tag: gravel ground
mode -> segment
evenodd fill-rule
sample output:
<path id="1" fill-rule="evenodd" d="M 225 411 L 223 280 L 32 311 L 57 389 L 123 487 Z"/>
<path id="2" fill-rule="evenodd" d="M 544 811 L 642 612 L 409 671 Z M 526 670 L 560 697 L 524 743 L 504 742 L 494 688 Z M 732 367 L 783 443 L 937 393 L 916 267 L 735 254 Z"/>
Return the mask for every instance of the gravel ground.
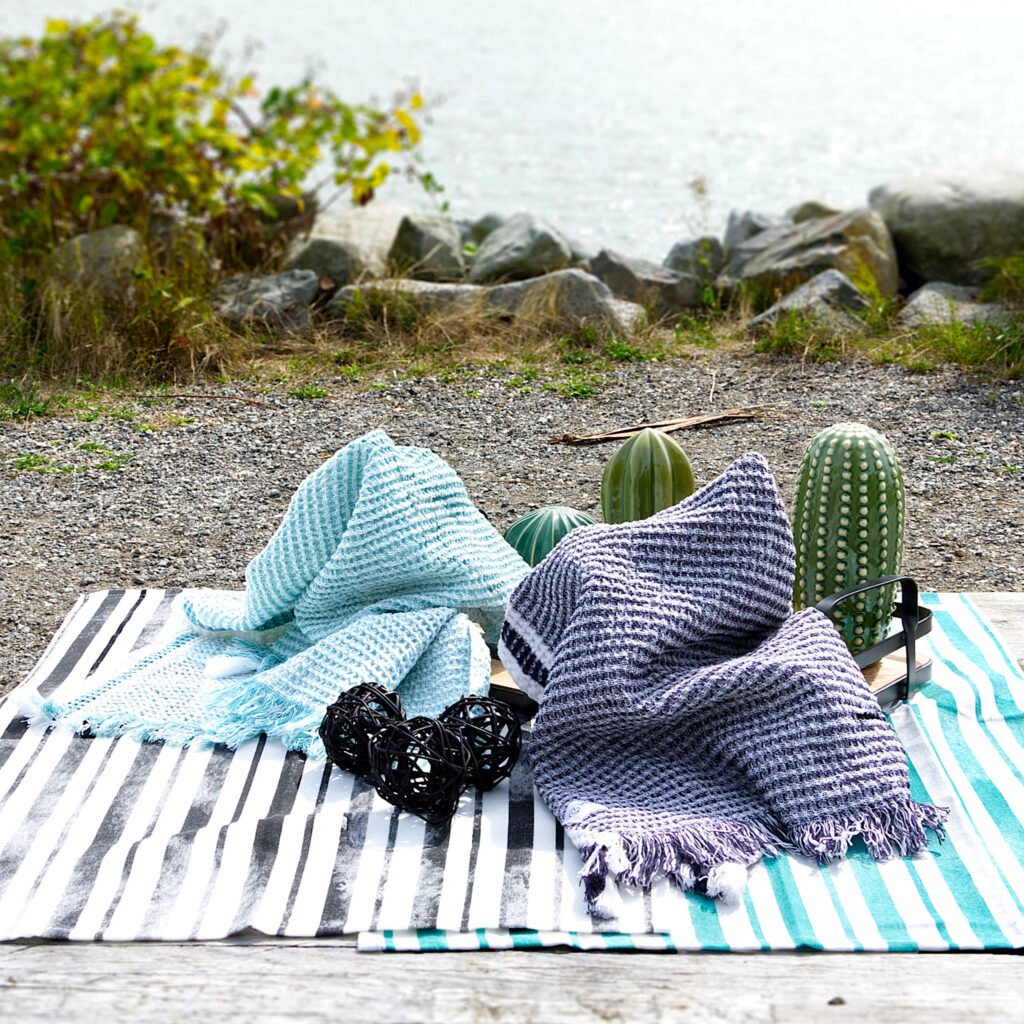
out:
<path id="1" fill-rule="evenodd" d="M 534 506 L 558 503 L 597 513 L 601 470 L 615 443 L 583 448 L 544 443 L 552 435 L 590 432 L 736 406 L 766 404 L 784 413 L 778 418 L 678 433 L 700 485 L 745 451 L 760 450 L 772 465 L 786 501 L 792 502 L 798 466 L 812 434 L 841 419 L 867 422 L 890 437 L 903 463 L 909 492 L 905 568 L 928 590 L 1024 591 L 1024 383 L 979 381 L 955 370 L 916 376 L 897 368 L 767 362 L 723 355 L 701 362 L 624 365 L 596 399 L 566 399 L 534 382 L 528 394 L 511 386 L 508 375 L 482 373 L 446 384 L 433 380 L 396 381 L 379 390 L 362 391 L 344 380 L 326 382 L 327 398 L 306 400 L 236 385 L 191 389 L 201 397 L 135 405 L 90 421 L 68 416 L 0 424 L 0 543 L 7 554 L 0 566 L 0 693 L 27 674 L 79 593 L 112 587 L 210 586 L 241 589 L 246 564 L 273 533 L 297 484 L 335 450 L 371 428 L 384 427 L 397 442 L 429 446 L 456 467 L 476 503 L 500 530 Z"/>

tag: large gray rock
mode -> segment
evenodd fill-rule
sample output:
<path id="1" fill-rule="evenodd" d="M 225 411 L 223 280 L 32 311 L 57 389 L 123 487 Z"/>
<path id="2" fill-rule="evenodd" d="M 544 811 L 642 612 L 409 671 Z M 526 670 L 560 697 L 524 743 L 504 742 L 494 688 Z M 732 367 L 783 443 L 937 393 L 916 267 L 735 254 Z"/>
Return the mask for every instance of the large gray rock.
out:
<path id="1" fill-rule="evenodd" d="M 834 215 L 842 211 L 816 200 L 808 200 L 789 208 L 786 212 L 786 218 L 794 224 L 799 224 L 812 219 Z"/>
<path id="2" fill-rule="evenodd" d="M 521 319 L 539 327 L 571 331 L 583 326 L 593 326 L 616 332 L 631 332 L 643 318 L 642 307 L 617 300 L 601 281 L 577 269 L 570 269 L 522 281 L 492 286 L 425 282 L 406 279 L 387 279 L 376 282 L 350 286 L 339 290 L 327 307 L 327 314 L 351 321 L 373 316 L 382 310 L 414 316 L 438 316 L 509 320 Z"/>
<path id="3" fill-rule="evenodd" d="M 393 201 L 377 198 L 365 206 L 357 207 L 330 207 L 318 216 L 311 233 L 312 238 L 326 237 L 350 243 L 361 253 L 371 273 L 378 277 L 384 272 L 386 259 L 396 236 L 399 225 L 404 217 L 412 211 L 407 206 Z"/>
<path id="4" fill-rule="evenodd" d="M 588 271 L 589 261 L 595 258 L 599 251 L 591 242 L 575 237 L 566 235 L 565 239 L 570 248 L 572 265 L 579 269 Z"/>
<path id="5" fill-rule="evenodd" d="M 320 280 L 329 279 L 334 287 L 341 287 L 358 280 L 364 276 L 371 276 L 363 251 L 353 242 L 335 238 L 317 237 L 293 245 L 292 251 L 285 264 L 285 270 L 309 270 L 315 273 Z"/>
<path id="6" fill-rule="evenodd" d="M 416 279 L 441 282 L 461 280 L 465 275 L 465 266 L 462 254 L 462 241 L 458 227 L 452 220 L 438 215 L 409 213 L 402 218 L 388 256 L 388 266 L 404 275 Z"/>
<path id="7" fill-rule="evenodd" d="M 469 280 L 479 284 L 527 279 L 567 268 L 572 261 L 572 249 L 568 242 L 555 228 L 534 215 L 521 213 L 509 218 L 486 237 L 476 252 Z"/>
<path id="8" fill-rule="evenodd" d="M 785 219 L 755 211 L 734 209 L 730 212 L 722 241 L 726 250 L 732 250 L 738 245 L 771 228 L 792 222 Z"/>
<path id="9" fill-rule="evenodd" d="M 488 300 L 491 306 L 519 318 L 528 318 L 530 322 L 554 328 L 574 329 L 583 326 L 594 326 L 608 330 L 630 332 L 643 320 L 643 307 L 630 301 L 616 300 L 609 288 L 597 278 L 579 269 L 571 268 L 518 282 L 489 287 Z"/>
<path id="10" fill-rule="evenodd" d="M 272 328 L 297 329 L 307 326 L 310 317 L 309 307 L 319 291 L 319 279 L 313 270 L 298 269 L 272 275 L 258 275 L 240 274 L 225 279 L 212 292 L 211 301 L 214 311 L 225 320 L 240 323 L 258 323 Z"/>
<path id="11" fill-rule="evenodd" d="M 869 205 L 880 213 L 891 233 L 899 253 L 901 275 L 912 284 L 935 281 L 968 285 L 979 284 L 993 276 L 993 269 L 984 265 L 985 260 L 1002 258 L 1024 250 L 1024 166 L 989 165 L 977 168 L 895 180 L 870 191 Z"/>
<path id="12" fill-rule="evenodd" d="M 464 218 L 457 218 L 454 222 L 459 233 L 461 244 L 464 252 L 467 244 L 477 245 L 472 236 L 472 222 Z"/>
<path id="13" fill-rule="evenodd" d="M 998 302 L 979 302 L 979 288 L 940 282 L 930 282 L 911 294 L 898 317 L 899 324 L 906 327 L 917 327 L 929 324 L 950 324 L 956 322 L 967 325 L 983 320 L 993 323 L 1004 323 L 1010 320 L 1010 311 Z"/>
<path id="14" fill-rule="evenodd" d="M 69 285 L 96 289 L 107 300 L 128 299 L 128 293 L 133 283 L 135 271 L 143 266 L 144 248 L 141 236 L 135 229 L 121 225 L 114 225 L 74 237 L 58 246 L 52 253 L 52 267 L 57 277 Z"/>
<path id="15" fill-rule="evenodd" d="M 899 279 L 894 246 L 882 218 L 873 210 L 857 210 L 828 217 L 814 219 L 790 228 L 775 228 L 765 233 L 767 244 L 753 255 L 732 253 L 718 281 L 719 287 L 728 294 L 743 293 L 758 307 L 765 308 L 826 269 L 837 269 L 859 284 L 867 277 L 882 297 L 891 297 L 897 292 Z"/>
<path id="16" fill-rule="evenodd" d="M 478 245 L 484 241 L 487 237 L 504 224 L 507 218 L 500 214 L 491 212 L 481 216 L 471 223 L 469 233 L 471 240 Z"/>
<path id="17" fill-rule="evenodd" d="M 725 256 L 722 244 L 717 237 L 708 235 L 674 244 L 663 263 L 666 268 L 695 276 L 704 282 L 712 281 L 720 272 L 724 264 Z"/>
<path id="18" fill-rule="evenodd" d="M 869 301 L 844 274 L 833 269 L 822 272 L 787 295 L 748 323 L 748 329 L 756 330 L 770 328 L 786 313 L 794 311 L 823 321 L 832 328 L 851 329 L 861 326 L 859 321 L 848 313 L 863 313 L 870 309 Z"/>
<path id="19" fill-rule="evenodd" d="M 784 222 L 765 229 L 725 250 L 724 255 L 725 261 L 719 276 L 727 281 L 737 279 L 741 276 L 743 268 L 756 256 L 780 240 L 789 236 L 794 229 L 794 225 Z"/>
<path id="20" fill-rule="evenodd" d="M 485 289 L 474 285 L 455 283 L 431 282 L 406 278 L 386 278 L 378 281 L 353 284 L 340 289 L 332 298 L 324 310 L 328 316 L 353 322 L 376 319 L 386 312 L 392 321 L 399 322 L 404 314 L 418 317 L 426 315 L 456 316 L 474 314 L 486 314 Z"/>
<path id="21" fill-rule="evenodd" d="M 646 260 L 627 257 L 609 250 L 603 250 L 588 262 L 591 273 L 606 284 L 615 296 L 651 309 L 659 317 L 666 317 L 703 306 L 704 285 L 700 278 L 661 266 Z"/>

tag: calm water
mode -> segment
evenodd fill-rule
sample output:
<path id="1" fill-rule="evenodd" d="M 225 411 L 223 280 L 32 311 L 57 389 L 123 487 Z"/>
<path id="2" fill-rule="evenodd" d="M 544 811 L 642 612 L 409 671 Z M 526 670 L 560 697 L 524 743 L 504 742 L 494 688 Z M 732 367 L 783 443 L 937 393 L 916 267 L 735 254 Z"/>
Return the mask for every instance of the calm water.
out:
<path id="1" fill-rule="evenodd" d="M 416 79 L 428 96 L 441 97 L 423 143 L 425 161 L 443 183 L 455 216 L 533 209 L 584 241 L 660 259 L 674 241 L 705 229 L 720 231 L 730 207 L 744 205 L 776 213 L 802 199 L 817 198 L 842 206 L 862 203 L 869 188 L 894 176 L 989 159 L 1024 160 L 1024 7 L 1001 0 L 861 0 L 856 5 L 827 0 L 680 2 L 661 0 L 523 0 L 498 6 L 443 0 L 330 0 L 225 0 L 158 2 L 141 7 L 144 22 L 159 39 L 186 43 L 222 19 L 229 25 L 223 50 L 238 53 L 246 39 L 261 41 L 256 64 L 260 84 L 289 83 L 311 65 L 342 95 L 351 100 L 386 98 L 406 80 Z M 87 17 L 102 7 L 80 0 L 31 3 L 0 0 L 0 32 L 38 32 L 44 17 Z M 423 201 L 398 182 L 383 193 L 400 201 Z M 696 178 L 707 185 L 703 200 L 690 185 Z"/>

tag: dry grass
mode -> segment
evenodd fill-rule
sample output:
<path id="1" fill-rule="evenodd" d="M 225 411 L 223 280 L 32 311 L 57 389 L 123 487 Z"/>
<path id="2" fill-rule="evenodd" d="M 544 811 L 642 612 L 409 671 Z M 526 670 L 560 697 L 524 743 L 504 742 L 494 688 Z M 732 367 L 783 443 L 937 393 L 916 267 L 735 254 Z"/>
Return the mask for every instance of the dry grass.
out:
<path id="1" fill-rule="evenodd" d="M 488 367 L 521 377 L 524 386 L 541 373 L 564 380 L 566 389 L 587 393 L 587 381 L 609 372 L 615 364 L 707 356 L 708 350 L 740 347 L 750 352 L 750 340 L 744 338 L 737 318 L 710 315 L 670 325 L 648 325 L 628 335 L 597 325 L 568 330 L 547 309 L 535 309 L 512 318 L 467 303 L 441 313 L 416 313 L 400 302 L 389 301 L 385 306 L 351 320 L 322 323 L 301 337 L 282 340 L 257 352 L 243 365 L 233 365 L 234 374 L 277 384 L 290 380 L 309 380 L 343 376 L 363 385 L 399 377 L 436 376 L 451 380 L 475 368 Z"/>
<path id="2" fill-rule="evenodd" d="M 324 382 L 344 377 L 358 386 L 373 387 L 400 377 L 435 376 L 454 382 L 481 366 L 495 369 L 521 390 L 545 386 L 572 398 L 593 396 L 617 363 L 761 353 L 800 357 L 806 361 L 855 360 L 898 363 L 925 371 L 947 360 L 998 376 L 1024 376 L 1024 318 L 1005 325 L 950 326 L 911 330 L 899 329 L 892 308 L 877 308 L 856 332 L 837 332 L 799 313 L 785 316 L 769 332 L 755 337 L 744 329 L 750 309 L 713 310 L 643 327 L 629 335 L 597 325 L 568 330 L 560 324 L 548 299 L 512 317 L 470 301 L 432 312 L 394 292 L 349 308 L 347 319 L 328 322 L 319 309 L 310 328 L 293 334 L 228 326 L 214 316 L 205 298 L 210 284 L 187 262 L 172 269 L 153 265 L 114 297 L 51 278 L 28 294 L 18 288 L 14 276 L 0 273 L 0 381 L 12 384 L 10 409 L 31 408 L 24 395 L 58 396 L 81 392 L 84 383 L 88 407 L 104 404 L 103 391 L 186 384 L 204 379 L 243 379 L 270 387 L 286 387 L 299 397 L 316 397 Z"/>
<path id="3" fill-rule="evenodd" d="M 779 318 L 774 327 L 760 336 L 755 345 L 755 351 L 800 357 L 807 362 L 864 360 L 875 363 L 896 363 L 916 372 L 929 372 L 941 364 L 959 365 L 989 376 L 1013 379 L 1024 377 L 1024 312 L 1019 311 L 1005 323 L 997 323 L 984 320 L 972 323 L 931 324 L 910 328 L 899 325 L 893 309 L 889 308 L 868 316 L 860 326 L 852 330 L 834 330 L 821 320 L 793 311 Z"/>

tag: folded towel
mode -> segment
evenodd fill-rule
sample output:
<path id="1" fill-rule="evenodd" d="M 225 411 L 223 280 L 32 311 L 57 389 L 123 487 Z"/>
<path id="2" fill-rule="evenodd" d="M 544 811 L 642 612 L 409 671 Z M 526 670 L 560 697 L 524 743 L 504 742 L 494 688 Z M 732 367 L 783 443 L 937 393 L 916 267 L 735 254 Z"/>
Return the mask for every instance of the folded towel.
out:
<path id="1" fill-rule="evenodd" d="M 324 757 L 316 731 L 327 704 L 352 685 L 370 680 L 399 691 L 408 714 L 436 715 L 461 696 L 488 690 L 491 661 L 484 636 L 496 641 L 508 596 L 529 569 L 471 502 L 455 472 L 430 450 L 396 445 L 378 430 L 348 445 L 301 483 L 277 532 L 247 568 L 245 593 L 201 590 L 186 592 L 182 635 L 121 673 L 91 685 L 88 679 L 67 701 L 41 703 L 39 714 L 100 736 L 126 734 L 182 745 L 198 741 L 238 745 L 261 733 L 281 738 L 289 748 Z"/>
<path id="2" fill-rule="evenodd" d="M 660 874 L 709 896 L 736 896 L 745 886 L 748 865 L 783 848 L 826 860 L 842 856 L 857 836 L 875 857 L 914 853 L 926 843 L 928 827 L 939 832 L 946 811 L 912 801 L 903 749 L 833 625 L 816 609 L 790 614 L 795 557 L 790 526 L 768 465 L 756 453 L 739 459 L 722 476 L 684 502 L 641 522 L 576 528 L 518 586 L 511 597 L 498 652 L 517 684 L 540 702 L 530 752 L 538 789 L 582 854 L 585 893 L 593 913 L 613 917 L 615 892 L 608 879 L 645 886 Z"/>

